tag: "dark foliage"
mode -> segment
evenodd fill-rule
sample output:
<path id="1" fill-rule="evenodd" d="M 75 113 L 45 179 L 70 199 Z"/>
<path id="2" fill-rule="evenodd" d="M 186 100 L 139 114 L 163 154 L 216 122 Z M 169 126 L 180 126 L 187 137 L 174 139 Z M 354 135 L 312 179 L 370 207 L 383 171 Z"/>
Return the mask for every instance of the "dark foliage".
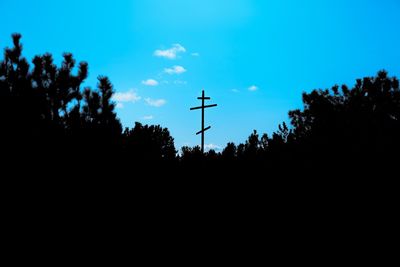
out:
<path id="1" fill-rule="evenodd" d="M 395 78 L 390 78 L 385 71 L 380 71 L 376 77 L 368 77 L 357 81 L 355 86 L 351 89 L 343 85 L 340 91 L 338 86 L 334 86 L 331 90 L 316 90 L 308 94 L 303 94 L 304 111 L 296 110 L 289 113 L 293 127 L 293 143 L 299 145 L 306 160 L 316 160 L 316 155 L 322 155 L 331 160 L 346 162 L 376 163 L 382 161 L 398 159 L 399 143 L 400 123 L 399 119 L 400 103 L 399 81 Z M 330 164 L 335 162 L 324 162 Z"/>
<path id="2" fill-rule="evenodd" d="M 175 160 L 176 156 L 176 152 L 174 144 L 174 139 L 170 135 L 168 129 L 163 128 L 159 126 L 153 126 L 143 125 L 137 122 L 133 129 L 126 129 L 123 135 L 123 147 L 126 152 L 126 157 L 132 157 L 136 159 L 147 160 Z"/>
<path id="3" fill-rule="evenodd" d="M 34 57 L 32 67 L 22 55 L 21 35 L 15 34 L 13 38 L 13 47 L 5 49 L 0 65 L 0 166 L 5 208 L 14 211 L 5 218 L 17 227 L 16 232 L 6 227 L 11 234 L 20 233 L 25 238 L 36 241 L 38 237 L 30 238 L 31 232 L 43 234 L 42 228 L 53 233 L 63 232 L 67 235 L 75 231 L 74 226 L 83 232 L 73 242 L 91 231 L 97 238 L 104 229 L 116 230 L 117 235 L 123 236 L 133 227 L 148 236 L 149 232 L 168 241 L 175 237 L 175 228 L 190 235 L 194 229 L 208 241 L 221 236 L 230 243 L 238 228 L 246 231 L 246 236 L 275 233 L 279 242 L 290 240 L 310 240 L 310 233 L 314 230 L 319 238 L 330 240 L 329 233 L 343 243 L 343 230 L 352 231 L 348 236 L 368 244 L 365 239 L 371 239 L 370 229 L 386 229 L 389 222 L 393 222 L 398 186 L 389 182 L 397 179 L 378 179 L 396 176 L 400 143 L 400 100 L 399 81 L 381 70 L 376 77 L 368 77 L 358 81 L 353 88 L 335 86 L 330 90 L 317 90 L 303 94 L 304 109 L 289 112 L 291 126 L 283 122 L 275 133 L 261 135 L 255 130 L 243 144 L 228 143 L 222 152 L 211 150 L 202 156 L 200 147 L 183 147 L 178 155 L 168 129 L 136 123 L 132 129 L 123 130 L 111 100 L 114 89 L 108 78 L 100 75 L 96 89 L 81 88 L 88 75 L 88 64 L 84 62 L 77 64 L 72 54 L 66 53 L 60 67 L 56 66 L 50 53 Z M 374 223 L 364 224 L 373 218 L 385 223 L 380 228 Z M 165 232 L 174 235 L 164 239 Z M 360 238 L 354 235 L 358 228 Z M 360 221 L 350 221 L 358 216 Z M 367 175 L 376 175 L 368 180 Z M 196 221 L 200 227 L 194 227 Z"/>
<path id="4" fill-rule="evenodd" d="M 355 168 L 362 169 L 386 166 L 387 167 L 394 166 L 399 159 L 400 139 L 400 99 L 399 82 L 396 78 L 392 78 L 384 71 L 380 71 L 376 77 L 368 77 L 357 81 L 355 86 L 351 89 L 344 85 L 340 89 L 336 85 L 329 90 L 315 90 L 310 93 L 303 93 L 304 109 L 289 112 L 292 127 L 290 128 L 284 123 L 278 127 L 278 131 L 272 134 L 271 139 L 266 133 L 260 139 L 258 134 L 255 130 L 245 143 L 237 146 L 229 142 L 219 157 L 225 161 L 255 162 L 261 160 L 264 167 L 273 166 L 294 166 L 313 169 L 320 168 L 330 169 L 334 166 L 338 168 Z M 193 157 L 190 153 L 195 154 L 195 150 L 184 148 L 183 156 L 189 158 Z"/>
<path id="5" fill-rule="evenodd" d="M 173 141 L 168 130 L 159 126 L 144 126 L 137 124 L 133 130 L 126 129 L 123 134 L 121 124 L 114 110 L 115 106 L 111 99 L 114 92 L 113 86 L 108 78 L 103 76 L 98 77 L 97 89 L 81 88 L 88 75 L 88 65 L 85 61 L 77 64 L 71 53 L 64 53 L 62 63 L 59 67 L 54 64 L 52 55 L 48 54 L 34 57 L 32 68 L 26 59 L 22 55 L 21 35 L 13 34 L 13 47 L 5 49 L 4 58 L 0 63 L 0 142 L 2 157 L 17 164 L 31 162 L 38 164 L 43 163 L 48 166 L 54 164 L 67 168 L 75 161 L 74 167 L 111 162 L 122 156 L 131 156 L 137 159 L 147 159 L 168 160 L 175 159 L 176 153 Z"/>
<path id="6" fill-rule="evenodd" d="M 318 168 L 332 169 L 389 166 L 393 166 L 398 160 L 400 128 L 400 100 L 399 81 L 395 78 L 389 77 L 385 71 L 380 71 L 376 77 L 368 77 L 358 80 L 353 88 L 335 86 L 328 90 L 317 90 L 303 94 L 304 109 L 289 112 L 291 127 L 283 122 L 271 136 L 254 131 L 245 143 L 237 145 L 230 143 L 220 152 L 212 150 L 203 155 L 199 147 L 183 147 L 178 155 L 168 129 L 157 126 L 149 126 L 138 123 L 131 129 L 122 130 L 122 126 L 114 111 L 115 105 L 111 100 L 114 90 L 109 78 L 102 76 L 98 77 L 97 89 L 81 88 L 88 75 L 88 64 L 84 62 L 77 64 L 71 53 L 64 53 L 61 66 L 56 66 L 50 53 L 34 57 L 32 67 L 22 55 L 21 35 L 15 34 L 13 38 L 13 47 L 4 49 L 4 58 L 0 63 L 0 142 L 2 154 L 12 160 L 35 159 L 41 161 L 52 160 L 57 163 L 65 159 L 65 166 L 71 166 L 73 161 L 82 164 L 101 163 L 105 169 L 110 162 L 125 162 L 132 164 L 145 161 L 172 162 L 185 166 L 194 166 L 198 164 L 210 164 L 216 166 L 231 166 L 234 170 L 244 167 L 250 170 L 269 169 L 277 169 L 289 166 L 291 170 L 305 169 L 314 170 Z"/>

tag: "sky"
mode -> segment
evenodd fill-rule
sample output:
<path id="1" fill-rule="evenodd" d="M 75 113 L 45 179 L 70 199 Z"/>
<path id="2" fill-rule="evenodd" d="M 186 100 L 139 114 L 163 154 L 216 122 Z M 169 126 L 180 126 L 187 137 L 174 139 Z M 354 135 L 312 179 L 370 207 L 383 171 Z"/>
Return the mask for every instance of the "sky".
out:
<path id="1" fill-rule="evenodd" d="M 253 130 L 271 135 L 282 121 L 288 122 L 288 111 L 302 107 L 301 94 L 319 88 L 328 88 L 336 84 L 353 85 L 356 78 L 375 75 L 381 69 L 388 70 L 390 75 L 400 76 L 400 0 L 181 0 L 34 0 L 0 0 L 1 25 L 0 30 L 0 47 L 11 46 L 10 35 L 15 32 L 23 34 L 24 54 L 30 62 L 34 55 L 51 52 L 59 64 L 63 52 L 71 52 L 77 61 L 87 61 L 89 65 L 89 77 L 84 85 L 95 88 L 99 74 L 108 76 L 114 85 L 116 93 L 113 98 L 117 105 L 117 113 L 124 127 L 133 127 L 136 121 L 146 124 L 158 124 L 169 129 L 178 149 L 185 145 L 194 146 L 199 144 L 200 138 L 194 134 L 200 130 L 201 112 L 188 110 L 201 103 L 197 99 L 203 89 L 210 98 L 209 104 L 217 103 L 218 107 L 206 110 L 206 126 L 213 126 L 206 134 L 206 148 L 221 149 L 228 142 L 244 142 Z"/>

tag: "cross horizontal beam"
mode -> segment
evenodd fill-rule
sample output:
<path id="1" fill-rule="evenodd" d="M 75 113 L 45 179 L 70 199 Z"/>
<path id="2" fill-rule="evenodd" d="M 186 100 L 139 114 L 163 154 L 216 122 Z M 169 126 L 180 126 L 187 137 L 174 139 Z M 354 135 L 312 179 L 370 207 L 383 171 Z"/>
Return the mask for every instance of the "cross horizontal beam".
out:
<path id="1" fill-rule="evenodd" d="M 205 129 L 200 131 L 197 133 L 195 134 L 198 135 L 212 128 L 211 127 L 210 125 L 209 127 L 205 128 Z"/>
<path id="2" fill-rule="evenodd" d="M 209 100 L 212 98 L 208 97 L 199 97 L 196 99 L 203 100 L 204 99 L 205 100 Z"/>
<path id="3" fill-rule="evenodd" d="M 212 104 L 214 105 L 210 105 L 195 107 L 190 109 L 190 110 L 194 110 L 206 108 L 216 107 L 218 105 L 216 104 Z"/>

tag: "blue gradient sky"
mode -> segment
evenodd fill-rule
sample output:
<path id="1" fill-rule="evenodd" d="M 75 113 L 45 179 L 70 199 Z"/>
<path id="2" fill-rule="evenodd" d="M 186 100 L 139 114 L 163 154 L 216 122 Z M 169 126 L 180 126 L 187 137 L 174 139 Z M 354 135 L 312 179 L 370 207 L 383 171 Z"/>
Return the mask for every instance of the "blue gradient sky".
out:
<path id="1" fill-rule="evenodd" d="M 30 61 L 34 55 L 50 51 L 59 62 L 63 52 L 72 52 L 78 61 L 89 61 L 90 76 L 85 85 L 95 86 L 97 76 L 103 74 L 109 76 L 120 95 L 119 100 L 138 100 L 120 103 L 124 106 L 116 111 L 125 126 L 133 126 L 135 121 L 168 127 L 175 138 L 177 147 L 199 144 L 199 138 L 193 134 L 200 128 L 200 112 L 190 112 L 189 108 L 198 104 L 196 98 L 203 88 L 220 107 L 207 111 L 206 122 L 214 127 L 206 135 L 206 143 L 223 147 L 228 141 L 243 142 L 253 130 L 270 133 L 276 129 L 279 123 L 288 119 L 287 112 L 301 106 L 301 92 L 319 88 L 326 88 L 336 84 L 346 83 L 352 85 L 356 78 L 373 75 L 380 69 L 386 69 L 393 75 L 399 76 L 400 70 L 400 1 L 396 0 L 223 0 L 95 0 L 35 0 L 0 0 L 1 25 L 0 30 L 0 47 L 11 46 L 10 36 L 14 31 L 23 34 L 26 55 Z M 155 56 L 154 51 L 170 49 L 174 44 L 180 44 L 187 51 L 178 53 L 176 59 Z M 182 65 L 186 72 L 179 74 L 167 74 L 164 69 Z M 159 86 L 146 86 L 141 82 L 152 78 L 159 82 Z M 258 87 L 255 91 L 248 90 L 252 86 Z M 148 103 L 162 105 L 157 108 Z"/>

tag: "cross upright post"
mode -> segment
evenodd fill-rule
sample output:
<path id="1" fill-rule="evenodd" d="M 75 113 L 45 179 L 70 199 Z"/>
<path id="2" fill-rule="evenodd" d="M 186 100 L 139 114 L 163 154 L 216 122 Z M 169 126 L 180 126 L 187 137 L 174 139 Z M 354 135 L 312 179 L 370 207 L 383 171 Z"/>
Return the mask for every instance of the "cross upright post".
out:
<path id="1" fill-rule="evenodd" d="M 195 110 L 200 109 L 202 110 L 201 127 L 201 131 L 195 134 L 197 135 L 201 134 L 201 151 L 203 155 L 204 153 L 204 139 L 205 132 L 211 128 L 211 126 L 205 128 L 205 118 L 204 120 L 205 114 L 205 109 L 207 108 L 216 107 L 217 105 L 218 104 L 207 105 L 206 107 L 205 102 L 205 100 L 210 100 L 211 98 L 205 96 L 205 92 L 206 91 L 202 90 L 202 96 L 197 98 L 200 100 L 202 100 L 202 105 L 198 107 L 191 108 L 190 110 Z"/>
<path id="2" fill-rule="evenodd" d="M 202 131 L 201 136 L 201 150 L 204 155 L 204 132 L 205 134 L 204 127 L 204 120 L 205 110 L 204 106 L 205 102 L 205 93 L 203 89 L 202 91 L 202 100 L 201 98 L 202 102 L 202 123 L 201 127 Z"/>

